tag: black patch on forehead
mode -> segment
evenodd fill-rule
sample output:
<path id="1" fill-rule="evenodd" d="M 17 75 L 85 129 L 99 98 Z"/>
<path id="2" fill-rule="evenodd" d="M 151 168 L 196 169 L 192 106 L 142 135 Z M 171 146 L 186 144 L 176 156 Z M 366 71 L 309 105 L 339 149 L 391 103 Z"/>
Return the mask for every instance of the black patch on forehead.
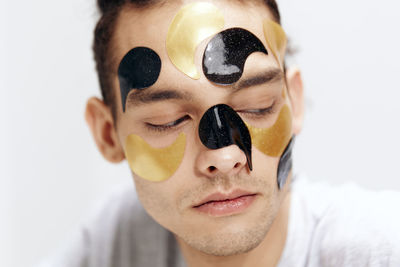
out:
<path id="1" fill-rule="evenodd" d="M 238 81 L 242 75 L 245 63 L 250 54 L 257 52 L 261 52 L 268 55 L 268 52 L 262 42 L 252 33 L 242 28 L 232 28 L 221 32 L 216 35 L 211 39 L 206 48 L 203 57 L 203 71 L 206 77 L 212 82 L 225 85 L 234 83 Z"/>
<path id="2" fill-rule="evenodd" d="M 151 49 L 146 47 L 135 47 L 127 53 L 121 61 L 118 70 L 118 76 L 119 80 L 123 111 L 125 112 L 126 100 L 127 96 L 132 89 L 143 89 L 149 87 L 154 84 L 157 80 L 159 76 L 161 69 L 161 60 L 157 53 Z"/>
<path id="3" fill-rule="evenodd" d="M 292 161 L 292 152 L 294 144 L 294 141 L 295 137 L 293 136 L 290 141 L 282 155 L 279 162 L 278 169 L 277 177 L 278 187 L 280 189 L 282 189 L 285 184 L 293 165 Z"/>
<path id="4" fill-rule="evenodd" d="M 250 134 L 246 125 L 237 113 L 230 107 L 224 104 L 220 104 L 212 107 L 206 111 L 200 121 L 199 128 L 199 136 L 202 143 L 209 149 L 218 149 L 232 145 L 236 145 L 245 153 L 249 169 L 252 170 L 251 147 L 252 146 Z"/>

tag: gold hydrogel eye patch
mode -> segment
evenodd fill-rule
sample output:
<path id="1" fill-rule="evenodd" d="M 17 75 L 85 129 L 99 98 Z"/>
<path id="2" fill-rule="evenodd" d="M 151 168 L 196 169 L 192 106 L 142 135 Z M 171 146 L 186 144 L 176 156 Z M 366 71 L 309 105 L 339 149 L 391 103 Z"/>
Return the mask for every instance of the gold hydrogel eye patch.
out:
<path id="1" fill-rule="evenodd" d="M 282 107 L 282 108 L 275 123 L 272 127 L 268 128 L 257 128 L 250 125 L 246 124 L 249 130 L 251 137 L 252 144 L 259 150 L 263 153 L 270 156 L 275 157 L 280 157 L 288 144 L 290 140 L 292 135 L 291 131 L 292 125 L 292 118 L 291 113 L 289 107 L 286 105 Z"/>
<path id="2" fill-rule="evenodd" d="M 271 50 L 272 53 L 278 62 L 281 67 L 283 66 L 283 62 L 286 49 L 287 45 L 287 38 L 285 33 L 282 27 L 277 23 L 271 20 L 268 19 L 263 22 L 263 28 L 266 41 Z"/>
<path id="3" fill-rule="evenodd" d="M 169 28 L 166 43 L 167 52 L 170 59 L 175 66 L 181 71 L 193 79 L 199 79 L 200 75 L 196 68 L 194 60 L 196 48 L 203 40 L 212 35 L 217 33 L 223 29 L 224 25 L 224 18 L 221 12 L 215 6 L 210 3 L 204 2 L 197 2 L 184 6 L 177 14 L 174 18 Z"/>
<path id="4" fill-rule="evenodd" d="M 140 137 L 134 134 L 129 135 L 126 140 L 126 157 L 132 171 L 144 179 L 156 182 L 164 181 L 172 176 L 178 168 L 182 161 L 184 154 L 186 143 L 186 137 L 184 133 L 181 133 L 173 144 L 164 148 L 155 148 L 150 145 Z"/>

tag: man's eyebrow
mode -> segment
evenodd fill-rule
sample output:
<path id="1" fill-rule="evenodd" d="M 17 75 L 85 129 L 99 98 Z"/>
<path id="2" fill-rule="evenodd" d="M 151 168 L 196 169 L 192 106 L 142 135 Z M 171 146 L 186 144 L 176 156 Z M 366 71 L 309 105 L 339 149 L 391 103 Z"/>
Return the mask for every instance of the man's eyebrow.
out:
<path id="1" fill-rule="evenodd" d="M 155 90 L 147 88 L 148 89 L 139 89 L 141 90 L 133 89 L 136 91 L 129 93 L 127 100 L 127 105 L 134 105 L 138 106 L 139 105 L 152 103 L 159 102 L 167 100 L 182 100 L 191 101 L 193 97 L 190 93 L 186 92 L 181 92 L 173 89 L 169 89 Z"/>
<path id="2" fill-rule="evenodd" d="M 235 84 L 233 85 L 233 89 L 235 92 L 243 89 L 255 86 L 261 85 L 282 79 L 284 75 L 282 70 L 278 68 L 273 68 L 275 69 L 270 69 L 256 75 L 243 79 Z"/>

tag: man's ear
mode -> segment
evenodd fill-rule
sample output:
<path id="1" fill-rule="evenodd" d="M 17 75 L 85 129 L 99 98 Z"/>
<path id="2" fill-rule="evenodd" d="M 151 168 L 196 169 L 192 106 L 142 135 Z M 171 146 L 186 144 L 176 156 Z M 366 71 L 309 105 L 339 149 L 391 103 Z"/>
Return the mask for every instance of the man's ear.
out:
<path id="1" fill-rule="evenodd" d="M 303 125 L 304 113 L 304 104 L 303 83 L 300 70 L 296 67 L 290 67 L 286 72 L 286 76 L 289 95 L 290 102 L 291 102 L 293 118 L 293 132 L 296 136 L 300 133 Z"/>
<path id="2" fill-rule="evenodd" d="M 95 97 L 91 97 L 88 101 L 86 106 L 85 117 L 87 123 L 91 131 L 98 148 L 102 154 L 108 161 L 116 163 L 121 161 L 125 158 L 123 150 L 118 139 L 116 131 L 114 127 L 113 119 L 110 108 L 101 100 Z"/>

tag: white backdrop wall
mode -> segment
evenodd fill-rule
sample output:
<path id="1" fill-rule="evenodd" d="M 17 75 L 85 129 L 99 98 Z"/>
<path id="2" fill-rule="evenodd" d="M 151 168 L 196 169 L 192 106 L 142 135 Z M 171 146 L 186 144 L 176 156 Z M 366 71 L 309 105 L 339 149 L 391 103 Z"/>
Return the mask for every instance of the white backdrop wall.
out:
<path id="1" fill-rule="evenodd" d="M 78 226 L 80 222 L 102 196 L 118 183 L 131 183 L 130 173 L 126 164 L 113 165 L 105 162 L 97 151 L 83 118 L 85 102 L 89 96 L 98 95 L 98 85 L 91 53 L 92 31 L 97 17 L 93 1 L 81 0 L 59 1 L 44 0 L 36 1 L 11 1 L 1 0 L 0 5 L 0 126 L 0 266 L 15 267 L 30 266 L 59 247 Z M 399 73 L 400 49 L 398 2 L 389 0 L 375 1 L 370 0 L 336 1 L 304 0 L 280 0 L 284 27 L 299 51 L 291 62 L 301 66 L 305 82 L 307 111 L 302 135 L 297 140 L 295 155 L 296 172 L 306 172 L 312 179 L 340 183 L 351 180 L 374 190 L 391 189 L 400 190 L 400 177 L 398 173 L 400 137 Z"/>

